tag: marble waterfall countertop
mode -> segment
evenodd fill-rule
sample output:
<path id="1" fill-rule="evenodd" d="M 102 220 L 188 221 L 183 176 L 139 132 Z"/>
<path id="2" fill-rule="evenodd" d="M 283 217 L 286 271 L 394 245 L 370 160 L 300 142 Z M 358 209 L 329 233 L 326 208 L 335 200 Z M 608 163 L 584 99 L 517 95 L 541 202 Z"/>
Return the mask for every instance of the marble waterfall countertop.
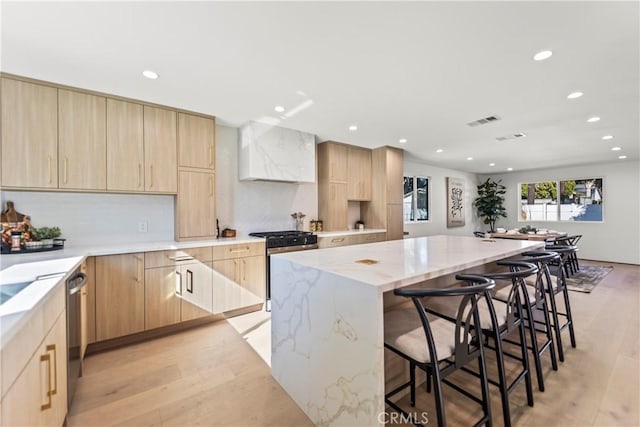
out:
<path id="1" fill-rule="evenodd" d="M 275 255 L 271 257 L 291 261 L 301 265 L 341 276 L 375 287 L 382 292 L 444 275 L 512 256 L 527 250 L 543 247 L 545 242 L 522 241 L 518 240 L 484 239 L 472 237 L 439 235 L 427 237 L 412 238 L 374 243 L 364 246 L 356 245 L 310 251 L 301 251 Z"/>
<path id="2" fill-rule="evenodd" d="M 476 267 L 544 246 L 544 242 L 483 239 L 463 236 L 432 236 L 359 245 L 271 255 L 272 339 L 272 375 L 317 426 L 385 425 L 384 400 L 385 382 L 384 343 L 384 292 Z"/>

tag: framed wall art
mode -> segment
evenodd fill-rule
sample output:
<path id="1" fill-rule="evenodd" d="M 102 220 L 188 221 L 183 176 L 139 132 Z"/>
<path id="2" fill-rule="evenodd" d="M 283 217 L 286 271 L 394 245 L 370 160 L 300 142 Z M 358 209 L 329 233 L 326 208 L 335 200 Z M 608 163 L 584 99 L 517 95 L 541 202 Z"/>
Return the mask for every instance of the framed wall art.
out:
<path id="1" fill-rule="evenodd" d="M 465 183 L 464 179 L 448 177 L 446 178 L 447 198 L 447 228 L 456 227 L 460 227 L 465 225 Z"/>

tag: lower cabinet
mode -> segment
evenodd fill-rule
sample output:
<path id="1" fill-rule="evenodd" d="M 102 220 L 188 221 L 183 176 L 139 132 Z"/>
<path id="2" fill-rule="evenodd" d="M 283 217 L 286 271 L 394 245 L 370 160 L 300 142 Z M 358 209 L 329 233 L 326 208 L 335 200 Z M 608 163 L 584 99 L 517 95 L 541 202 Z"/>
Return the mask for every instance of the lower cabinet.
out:
<path id="1" fill-rule="evenodd" d="M 382 232 L 378 233 L 358 233 L 335 236 L 327 236 L 325 237 L 319 236 L 318 243 L 319 248 L 328 248 L 332 247 L 352 245 L 385 241 L 386 239 L 386 233 Z"/>
<path id="2" fill-rule="evenodd" d="M 101 341 L 143 331 L 145 327 L 145 308 L 144 253 L 132 253 L 134 254 L 113 255 L 96 257 L 95 266 L 96 282 L 96 340 Z"/>
<path id="3" fill-rule="evenodd" d="M 265 256 L 258 256 L 242 257 L 231 259 L 217 260 L 213 262 L 214 276 L 214 296 L 213 294 L 214 311 L 219 312 L 224 312 L 261 303 L 265 301 L 266 287 L 265 283 L 266 271 Z"/>
<path id="4" fill-rule="evenodd" d="M 67 373 L 66 366 L 67 362 L 66 343 L 66 311 L 63 311 L 40 346 L 31 358 L 20 375 L 7 392 L 2 401 L 2 409 L 1 426 L 46 426 L 59 427 L 63 425 L 67 411 Z"/>
<path id="5" fill-rule="evenodd" d="M 265 245 L 261 243 L 254 243 L 223 245 L 153 252 L 95 257 L 95 320 L 96 342 L 153 329 L 263 303 L 265 298 Z"/>

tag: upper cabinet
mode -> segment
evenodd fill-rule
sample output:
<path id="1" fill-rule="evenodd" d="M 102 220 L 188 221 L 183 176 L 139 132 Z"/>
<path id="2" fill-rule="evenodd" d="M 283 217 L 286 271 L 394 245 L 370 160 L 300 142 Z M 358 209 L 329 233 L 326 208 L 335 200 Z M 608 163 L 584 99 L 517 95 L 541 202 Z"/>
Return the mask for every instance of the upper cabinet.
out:
<path id="1" fill-rule="evenodd" d="M 6 187 L 58 188 L 58 153 L 57 116 L 58 92 L 56 88 L 8 79 L 1 78 L 1 110 L 2 160 L 2 185 Z"/>
<path id="2" fill-rule="evenodd" d="M 148 106 L 144 106 L 144 140 L 145 162 L 145 188 L 146 192 L 177 193 L 177 163 L 176 154 L 177 150 L 176 135 L 176 112 L 171 110 Z"/>
<path id="3" fill-rule="evenodd" d="M 122 191 L 141 192 L 145 190 L 144 175 L 143 106 L 135 103 L 111 99 L 107 99 L 107 190 L 114 191 Z"/>
<path id="4" fill-rule="evenodd" d="M 74 91 L 59 89 L 58 94 L 58 147 L 59 157 L 58 162 L 59 188 L 87 190 L 106 190 L 106 98 Z"/>
<path id="5" fill-rule="evenodd" d="M 179 167 L 195 168 L 215 170 L 215 123 L 213 119 L 184 113 L 178 113 L 178 153 Z"/>
<path id="6" fill-rule="evenodd" d="M 347 196 L 348 200 L 361 201 L 366 201 L 371 199 L 371 182 L 372 178 L 371 171 L 372 157 L 371 150 L 364 148 L 349 146 L 347 150 Z"/>

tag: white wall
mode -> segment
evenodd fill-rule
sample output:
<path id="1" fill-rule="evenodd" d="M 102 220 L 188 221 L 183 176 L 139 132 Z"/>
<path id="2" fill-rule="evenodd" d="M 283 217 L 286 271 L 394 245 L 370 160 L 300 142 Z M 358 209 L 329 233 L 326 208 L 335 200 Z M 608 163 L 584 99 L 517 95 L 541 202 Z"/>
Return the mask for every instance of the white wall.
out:
<path id="1" fill-rule="evenodd" d="M 216 125 L 216 210 L 221 229 L 226 227 L 235 229 L 244 234 L 255 231 L 291 230 L 295 228 L 295 222 L 290 215 L 295 212 L 302 212 L 306 215 L 304 225 L 305 230 L 309 230 L 309 220 L 317 218 L 317 183 L 302 184 L 259 181 L 238 181 L 238 128 Z"/>
<path id="2" fill-rule="evenodd" d="M 82 193 L 2 191 L 0 196 L 3 211 L 6 207 L 6 201 L 13 201 L 18 212 L 31 216 L 31 222 L 34 227 L 57 226 L 61 228 L 63 237 L 67 239 L 66 246 L 102 243 L 135 242 L 167 240 L 174 240 L 174 196 Z M 146 222 L 148 231 L 144 234 L 138 231 L 138 222 Z"/>
<path id="3" fill-rule="evenodd" d="M 405 158 L 404 165 L 404 176 L 421 176 L 430 177 L 430 197 L 431 207 L 430 220 L 426 222 L 405 222 L 404 231 L 409 233 L 409 237 L 425 236 L 443 234 L 472 236 L 473 231 L 483 230 L 487 227 L 480 224 L 472 204 L 477 192 L 478 177 L 474 174 L 434 166 L 415 159 Z M 461 178 L 465 180 L 465 227 L 459 227 L 447 228 L 446 220 L 447 208 L 446 181 L 447 177 Z"/>
<path id="4" fill-rule="evenodd" d="M 501 179 L 507 190 L 505 205 L 508 217 L 499 222 L 500 226 L 519 227 L 529 224 L 535 227 L 553 229 L 583 235 L 579 243 L 579 257 L 585 259 L 635 264 L 640 264 L 640 166 L 639 162 L 621 162 L 508 173 L 492 176 L 493 180 Z M 569 221 L 555 222 L 519 222 L 518 191 L 518 184 L 550 180 L 562 180 L 603 177 L 603 204 L 604 222 L 573 222 Z M 480 178 L 486 180 L 486 176 Z"/>

